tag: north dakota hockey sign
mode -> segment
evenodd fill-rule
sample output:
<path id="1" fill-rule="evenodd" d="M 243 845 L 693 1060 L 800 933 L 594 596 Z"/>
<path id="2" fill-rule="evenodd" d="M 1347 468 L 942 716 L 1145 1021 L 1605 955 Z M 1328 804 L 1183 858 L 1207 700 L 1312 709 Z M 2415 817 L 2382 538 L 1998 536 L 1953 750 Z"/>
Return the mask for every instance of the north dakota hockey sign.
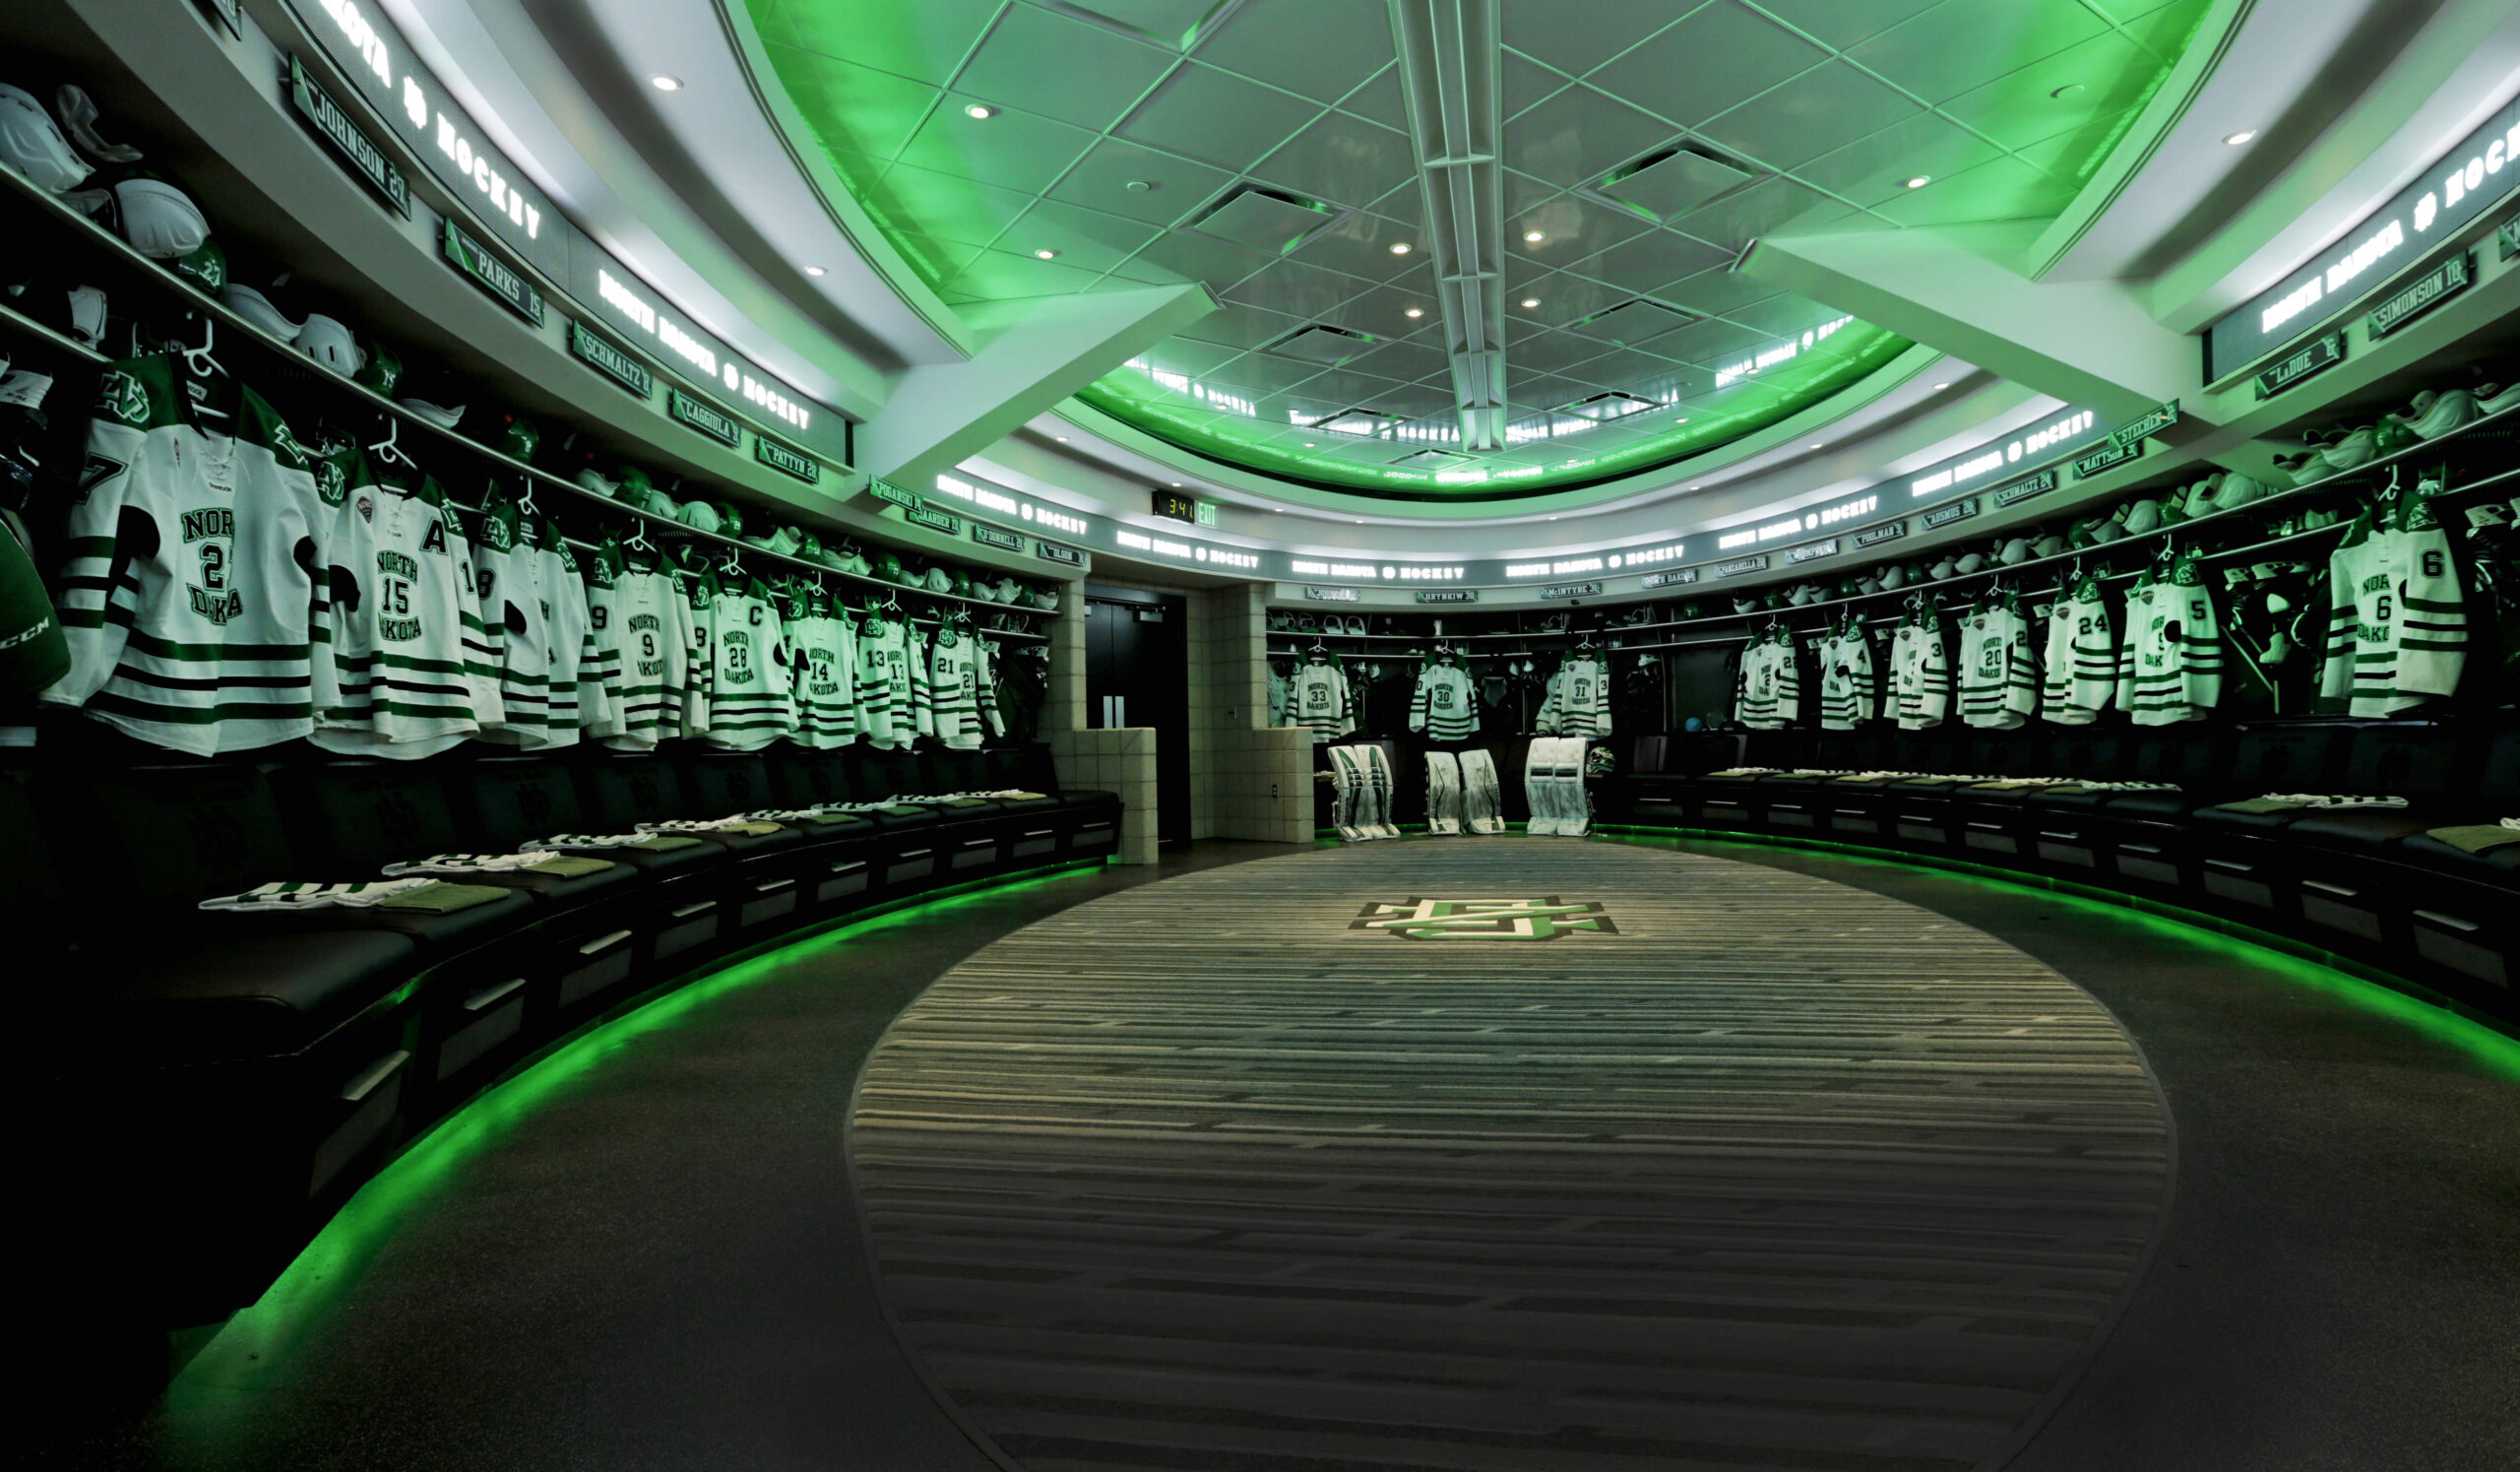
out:
<path id="1" fill-rule="evenodd" d="M 1601 902 L 1566 903 L 1552 896 L 1536 899 L 1448 899 L 1413 897 L 1400 903 L 1378 902 L 1367 904 L 1348 928 L 1374 931 L 1414 940 L 1549 940 L 1578 931 L 1605 934 L 1619 933 Z"/>

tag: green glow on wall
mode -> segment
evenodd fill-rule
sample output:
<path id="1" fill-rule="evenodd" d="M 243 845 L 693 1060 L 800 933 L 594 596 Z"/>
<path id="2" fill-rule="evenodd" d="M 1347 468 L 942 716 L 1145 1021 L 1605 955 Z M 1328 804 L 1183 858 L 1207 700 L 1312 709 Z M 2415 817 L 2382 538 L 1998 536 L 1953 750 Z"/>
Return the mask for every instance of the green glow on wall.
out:
<path id="1" fill-rule="evenodd" d="M 291 1352 L 325 1327 L 377 1255 L 389 1248 L 410 1210 L 558 1103 L 587 1075 L 643 1039 L 692 1020 L 729 992 L 783 976 L 798 965 L 863 944 L 887 931 L 949 917 L 956 912 L 1101 871 L 1102 861 L 1079 861 L 1050 872 L 969 884 L 917 896 L 880 913 L 844 921 L 831 928 L 737 960 L 572 1036 L 434 1124 L 360 1187 L 254 1305 L 238 1312 L 168 1386 L 167 1425 L 206 1448 L 219 1445 L 226 1428 L 254 1415 L 251 1392 L 259 1384 L 288 1376 Z"/>

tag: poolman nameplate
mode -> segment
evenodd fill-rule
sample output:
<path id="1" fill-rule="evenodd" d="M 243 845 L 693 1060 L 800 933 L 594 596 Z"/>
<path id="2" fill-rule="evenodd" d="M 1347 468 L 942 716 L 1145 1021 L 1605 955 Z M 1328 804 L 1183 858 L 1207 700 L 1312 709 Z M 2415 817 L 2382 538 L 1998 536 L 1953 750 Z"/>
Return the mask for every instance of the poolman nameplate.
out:
<path id="1" fill-rule="evenodd" d="M 1909 529 L 1905 520 L 1888 523 L 1868 529 L 1856 535 L 1854 542 L 1858 548 L 1867 547 L 1904 537 Z"/>

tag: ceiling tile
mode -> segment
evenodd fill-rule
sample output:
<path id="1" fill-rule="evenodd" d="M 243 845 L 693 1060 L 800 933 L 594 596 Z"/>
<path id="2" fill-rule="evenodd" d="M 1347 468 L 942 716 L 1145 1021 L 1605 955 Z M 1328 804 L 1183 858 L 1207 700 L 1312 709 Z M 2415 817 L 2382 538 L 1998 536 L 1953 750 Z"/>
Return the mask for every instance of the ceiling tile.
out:
<path id="1" fill-rule="evenodd" d="M 993 300 L 1074 294 L 1092 286 L 1100 274 L 1078 269 L 1054 261 L 1044 262 L 1030 256 L 992 250 L 983 252 L 945 285 L 951 288 L 977 293 Z"/>
<path id="2" fill-rule="evenodd" d="M 1510 168 L 1501 169 L 1502 200 L 1501 205 L 1505 217 L 1510 220 L 1562 194 L 1567 186 L 1552 183 Z"/>
<path id="3" fill-rule="evenodd" d="M 1644 294 L 1650 285 L 1665 282 L 1730 263 L 1732 253 L 1670 229 L 1656 229 L 1571 265 L 1570 271 L 1619 288 L 1627 295 Z"/>
<path id="4" fill-rule="evenodd" d="M 1589 82 L 1672 121 L 1691 127 L 1826 59 L 1828 52 L 1732 0 L 1717 0 L 1592 75 Z"/>
<path id="5" fill-rule="evenodd" d="M 1569 191 L 1505 218 L 1507 250 L 1536 262 L 1561 266 L 1640 235 L 1654 226 L 1624 210 L 1613 209 Z M 1536 243 L 1524 237 L 1538 231 L 1544 238 Z"/>
<path id="6" fill-rule="evenodd" d="M 887 169 L 880 181 L 861 191 L 860 199 L 877 218 L 923 234 L 972 245 L 988 245 L 1035 202 L 1031 195 L 896 162 Z"/>
<path id="7" fill-rule="evenodd" d="M 1792 338 L 1847 314 L 1837 309 L 1798 295 L 1780 294 L 1759 303 L 1738 308 L 1729 314 L 1728 320 L 1773 340 Z"/>
<path id="8" fill-rule="evenodd" d="M 899 155 L 900 160 L 930 170 L 1036 194 L 1042 192 L 1095 143 L 1094 133 L 1034 114 L 1008 108 L 983 121 L 971 118 L 963 109 L 971 96 L 950 92 Z"/>
<path id="9" fill-rule="evenodd" d="M 1194 378 L 1209 379 L 1227 364 L 1240 360 L 1248 355 L 1225 346 L 1172 337 L 1136 355 L 1151 367 L 1178 373 Z"/>
<path id="10" fill-rule="evenodd" d="M 1803 73 L 1702 125 L 1698 130 L 1705 137 L 1776 168 L 1789 170 L 1827 152 L 1923 112 L 1915 101 L 1844 62 L 1833 62 Z"/>
<path id="11" fill-rule="evenodd" d="M 1246 349 L 1278 339 L 1303 325 L 1301 319 L 1244 304 L 1228 302 L 1178 335 L 1196 340 Z"/>
<path id="12" fill-rule="evenodd" d="M 1992 145 L 1936 114 L 1924 112 L 1795 168 L 1795 177 L 1863 207 L 1873 207 L 1907 192 L 1905 180 L 1915 177 L 1943 178 L 1989 160 L 2001 152 Z"/>
<path id="13" fill-rule="evenodd" d="M 935 88 L 833 58 L 791 50 L 773 59 L 792 100 L 827 146 L 889 160 L 914 134 L 940 94 Z"/>
<path id="14" fill-rule="evenodd" d="M 2145 53 L 2113 32 L 2100 35 L 1950 100 L 1941 109 L 1960 123 L 1979 130 L 2004 147 L 2021 149 L 2129 107 L 2144 99 L 2158 83 L 2159 68 Z M 2061 98 L 2052 95 L 2068 85 L 2082 89 Z"/>
<path id="15" fill-rule="evenodd" d="M 1939 5 L 1848 51 L 1849 58 L 1935 105 L 2100 33 L 2107 24 L 2077 0 L 1945 0 Z"/>
<path id="16" fill-rule="evenodd" d="M 2129 37 L 2167 63 L 2175 62 L 2194 38 L 2212 4 L 2212 0 L 2178 0 L 2123 24 L 2122 29 Z"/>
<path id="17" fill-rule="evenodd" d="M 1934 4 L 1940 0 L 1751 0 L 1755 8 L 1801 31 L 1826 45 L 1841 49 L 1848 48 Z"/>
<path id="18" fill-rule="evenodd" d="M 1569 85 L 1571 79 L 1537 63 L 1508 48 L 1501 58 L 1502 84 L 1500 101 L 1503 117 L 1509 120 Z"/>
<path id="19" fill-rule="evenodd" d="M 1578 365 L 1612 350 L 1612 345 L 1590 338 L 1555 330 L 1529 330 L 1509 336 L 1506 352 L 1509 375 L 1531 372 L 1568 374 Z"/>
<path id="20" fill-rule="evenodd" d="M 1450 391 L 1413 383 L 1399 385 L 1376 394 L 1374 406 L 1416 419 L 1430 416 L 1443 415 L 1456 408 Z M 1372 359 L 1358 359 L 1358 367 L 1368 366 Z"/>
<path id="21" fill-rule="evenodd" d="M 1327 103 L 1334 103 L 1392 59 L 1389 24 L 1385 14 L 1369 11 L 1361 16 L 1355 0 L 1267 0 L 1239 8 L 1212 37 L 1201 41 L 1193 52 L 1198 60 Z"/>
<path id="22" fill-rule="evenodd" d="M 1122 269 L 1137 279 L 1164 281 L 1201 281 L 1219 294 L 1241 280 L 1275 263 L 1280 258 L 1247 246 L 1183 229 L 1174 229 L 1152 241 Z"/>
<path id="23" fill-rule="evenodd" d="M 1356 293 L 1322 315 L 1323 321 L 1371 334 L 1380 339 L 1395 339 L 1417 333 L 1437 311 L 1429 295 L 1393 287 L 1373 287 Z M 1405 312 L 1412 306 L 1418 306 L 1429 315 L 1413 320 Z M 1401 373 L 1394 376 L 1414 378 L 1418 373 Z"/>
<path id="24" fill-rule="evenodd" d="M 1525 322 L 1559 326 L 1591 315 L 1637 294 L 1625 286 L 1596 281 L 1566 272 L 1546 273 L 1508 288 L 1505 307 L 1509 322 Z M 1536 269 L 1508 259 L 1509 276 L 1519 264 L 1526 270 Z M 1527 309 L 1521 303 L 1525 300 L 1537 300 L 1541 305 Z"/>
<path id="25" fill-rule="evenodd" d="M 1336 403 L 1338 407 L 1360 406 L 1378 409 L 1384 407 L 1376 402 L 1378 396 L 1398 390 L 1403 386 L 1395 380 L 1360 371 L 1352 363 L 1325 371 L 1304 383 L 1298 392 L 1300 396 Z"/>
<path id="26" fill-rule="evenodd" d="M 1680 5 L 1623 0 L 1515 0 L 1501 7 L 1501 34 L 1505 45 L 1571 76 L 1580 76 L 1670 23 L 1684 10 Z"/>
<path id="27" fill-rule="evenodd" d="M 1036 203 L 995 244 L 1001 248 L 1023 253 L 1048 249 L 1058 251 L 1057 259 L 1068 265 L 1098 272 L 1109 271 L 1153 240 L 1158 229 L 1145 224 L 1054 201 Z"/>
<path id="28" fill-rule="evenodd" d="M 1254 352 L 1248 352 L 1203 374 L 1204 381 L 1262 397 L 1283 393 L 1323 372 L 1323 364 Z"/>
<path id="29" fill-rule="evenodd" d="M 1285 258 L 1260 270 L 1228 289 L 1225 294 L 1226 300 L 1259 306 L 1309 320 L 1317 320 L 1367 286 L 1357 279 Z"/>
<path id="30" fill-rule="evenodd" d="M 1383 70 L 1341 101 L 1342 110 L 1396 129 L 1407 128 L 1404 91 L 1396 65 L 1387 65 Z"/>
<path id="31" fill-rule="evenodd" d="M 1711 320 L 1697 323 L 1657 340 L 1654 347 L 1655 356 L 1716 368 L 1736 360 L 1773 341 L 1771 337 L 1725 321 Z"/>
<path id="32" fill-rule="evenodd" d="M 955 83 L 956 89 L 989 100 L 1100 131 L 1107 127 L 1143 96 L 1175 58 L 1156 47 L 1119 35 L 1111 31 L 1025 4 L 1011 7 Z"/>
<path id="33" fill-rule="evenodd" d="M 1778 288 L 1756 279 L 1732 271 L 1728 266 L 1713 268 L 1667 285 L 1652 293 L 1659 299 L 1708 315 L 1723 315 L 1778 294 Z"/>
<path id="34" fill-rule="evenodd" d="M 1853 214 L 1852 209 L 1791 179 L 1777 178 L 1756 185 L 1679 220 L 1677 225 L 1690 234 L 1721 247 L 1726 255 L 1751 239 L 1793 228 L 1808 231 Z"/>
<path id="35" fill-rule="evenodd" d="M 1310 122 L 1320 109 L 1309 102 L 1225 73 L 1193 64 L 1182 67 L 1116 131 L 1129 139 L 1239 171 L 1284 143 Z"/>
<path id="36" fill-rule="evenodd" d="M 1414 382 L 1448 370 L 1448 355 L 1438 347 L 1423 341 L 1412 340 L 1387 342 L 1354 359 L 1352 365 L 1358 369 L 1395 379 Z"/>
<path id="37" fill-rule="evenodd" d="M 1422 244 L 1422 231 L 1369 212 L 1352 211 L 1308 237 L 1291 253 L 1300 261 L 1368 280 L 1397 282 L 1415 278 L 1422 279 L 1417 288 L 1429 304 L 1432 300 L 1432 287 L 1426 255 L 1418 248 L 1404 256 L 1390 253 L 1391 243 Z"/>
<path id="38" fill-rule="evenodd" d="M 1000 0 L 919 0 L 918 4 L 886 7 L 872 25 L 864 13 L 825 5 L 816 0 L 779 0 L 778 6 L 758 23 L 765 44 L 784 43 L 939 87 L 945 86 L 1000 6 Z"/>
<path id="39" fill-rule="evenodd" d="M 1051 0 L 1074 11 L 1085 12 L 1168 48 L 1177 49 L 1189 45 L 1201 21 L 1214 9 L 1215 0 Z"/>
<path id="40" fill-rule="evenodd" d="M 1381 198 L 1410 179 L 1416 171 L 1412 147 L 1403 134 L 1336 111 L 1326 112 L 1248 170 L 1252 177 L 1345 206 L 1363 207 Z"/>
<path id="41" fill-rule="evenodd" d="M 1572 87 L 1521 115 L 1505 128 L 1504 158 L 1508 166 L 1561 188 L 1587 183 L 1614 166 L 1670 139 L 1673 130 L 1665 122 L 1588 87 Z"/>
<path id="42" fill-rule="evenodd" d="M 1546 373 L 1511 373 L 1508 378 L 1507 395 L 1509 403 L 1528 411 L 1545 411 L 1598 391 L 1594 386 L 1579 380 Z"/>
<path id="43" fill-rule="evenodd" d="M 1649 298 L 1636 296 L 1605 310 L 1566 324 L 1567 330 L 1610 344 L 1636 349 L 1698 319 L 1681 310 Z"/>
<path id="44" fill-rule="evenodd" d="M 2016 158 L 2004 156 L 1879 205 L 1878 213 L 1905 226 L 1982 223 L 2052 217 L 2072 196 L 2071 186 Z"/>
<path id="45" fill-rule="evenodd" d="M 1116 139 L 1102 139 L 1049 193 L 1050 198 L 1157 224 L 1170 224 L 1217 196 L 1233 175 L 1182 158 Z M 1151 185 L 1147 190 L 1130 190 L 1131 182 Z"/>
<path id="46" fill-rule="evenodd" d="M 1661 401 L 1675 397 L 1664 381 L 1679 371 L 1673 360 L 1647 351 L 1630 347 L 1613 350 L 1568 371 L 1565 376 L 1606 388 L 1624 391 Z"/>
<path id="47" fill-rule="evenodd" d="M 979 255 L 982 247 L 942 240 L 908 232 L 891 232 L 887 237 L 910 262 L 924 281 L 940 282 L 951 278 Z"/>

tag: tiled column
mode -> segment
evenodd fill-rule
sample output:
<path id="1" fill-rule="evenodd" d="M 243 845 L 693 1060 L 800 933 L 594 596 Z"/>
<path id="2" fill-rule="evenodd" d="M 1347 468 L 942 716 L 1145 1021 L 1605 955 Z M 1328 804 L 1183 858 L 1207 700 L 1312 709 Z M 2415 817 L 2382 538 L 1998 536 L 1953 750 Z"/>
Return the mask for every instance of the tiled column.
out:
<path id="1" fill-rule="evenodd" d="M 1148 727 L 1043 732 L 1063 789 L 1113 792 L 1125 805 L 1116 862 L 1123 864 L 1153 864 L 1158 846 L 1157 812 L 1159 794 L 1156 758 L 1158 733 Z"/>

